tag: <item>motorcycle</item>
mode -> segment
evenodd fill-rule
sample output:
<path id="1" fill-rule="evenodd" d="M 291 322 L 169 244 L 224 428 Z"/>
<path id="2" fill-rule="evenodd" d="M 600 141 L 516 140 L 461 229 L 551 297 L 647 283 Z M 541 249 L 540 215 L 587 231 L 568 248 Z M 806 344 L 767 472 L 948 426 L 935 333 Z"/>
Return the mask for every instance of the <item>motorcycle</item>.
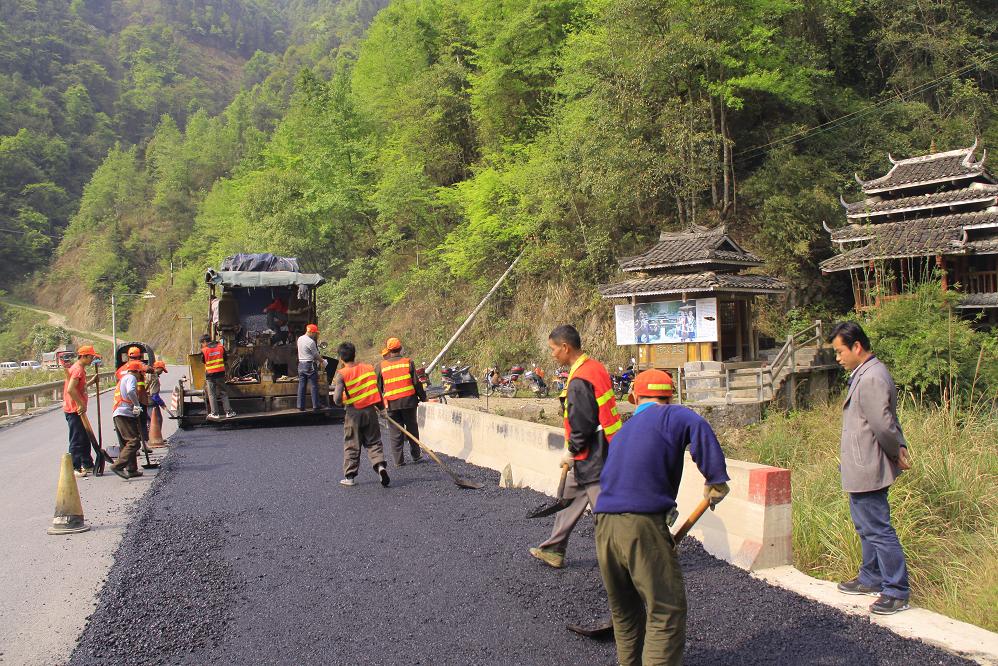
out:
<path id="1" fill-rule="evenodd" d="M 459 397 L 478 397 L 479 393 L 477 381 L 470 371 L 470 366 L 453 365 L 455 366 L 442 366 L 441 370 L 443 390 L 443 394 Z"/>
<path id="2" fill-rule="evenodd" d="M 533 369 L 525 373 L 523 376 L 535 397 L 547 397 L 549 393 L 549 388 L 544 379 L 544 371 L 538 366 L 534 365 Z"/>
<path id="3" fill-rule="evenodd" d="M 486 395 L 492 395 L 497 393 L 505 397 L 515 397 L 518 388 L 517 382 L 524 371 L 524 366 L 515 365 L 511 367 L 510 372 L 505 375 L 501 375 L 496 367 L 491 367 L 486 370 L 485 385 Z"/>
<path id="4" fill-rule="evenodd" d="M 612 379 L 615 392 L 617 399 L 623 399 L 629 393 L 633 381 L 636 374 L 634 370 L 635 359 L 631 358 L 631 364 L 625 369 L 622 367 L 618 366 L 618 374 L 614 375 Z"/>
<path id="5" fill-rule="evenodd" d="M 430 378 L 426 372 L 425 365 L 416 368 L 416 379 L 423 385 L 424 389 L 430 385 Z"/>
<path id="6" fill-rule="evenodd" d="M 565 388 L 567 384 L 569 376 L 569 371 L 563 366 L 559 366 L 555 372 L 555 378 L 552 385 L 556 393 L 561 393 Z"/>

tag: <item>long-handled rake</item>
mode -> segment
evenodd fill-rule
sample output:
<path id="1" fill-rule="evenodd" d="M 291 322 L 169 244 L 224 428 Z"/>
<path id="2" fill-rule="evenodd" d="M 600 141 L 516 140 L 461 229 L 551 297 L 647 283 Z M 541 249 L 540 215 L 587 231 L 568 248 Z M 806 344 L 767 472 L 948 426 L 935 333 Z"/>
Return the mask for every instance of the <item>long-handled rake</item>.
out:
<path id="1" fill-rule="evenodd" d="M 480 489 L 483 485 L 466 480 L 460 477 L 454 472 L 438 457 L 436 453 L 425 445 L 417 438 L 410 433 L 401 425 L 385 413 L 386 420 L 414 442 L 428 455 L 451 477 L 455 484 L 462 488 L 469 489 Z"/>

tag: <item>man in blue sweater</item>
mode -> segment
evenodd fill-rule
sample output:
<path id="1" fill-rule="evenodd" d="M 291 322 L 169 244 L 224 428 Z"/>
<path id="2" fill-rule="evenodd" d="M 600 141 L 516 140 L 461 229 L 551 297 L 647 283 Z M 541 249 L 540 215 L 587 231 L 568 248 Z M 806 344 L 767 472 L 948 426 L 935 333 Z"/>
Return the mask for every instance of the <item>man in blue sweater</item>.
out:
<path id="1" fill-rule="evenodd" d="M 600 480 L 601 489 L 595 506 L 597 555 L 611 610 L 619 665 L 628 666 L 647 664 L 679 666 L 684 656 L 687 607 L 684 582 L 670 528 L 677 516 L 676 499 L 682 475 L 686 447 L 706 480 L 704 495 L 714 506 L 728 493 L 725 458 L 713 430 L 703 418 L 688 408 L 669 404 L 674 390 L 671 376 L 662 370 L 646 370 L 636 377 L 628 399 L 639 406 L 617 434 L 607 456 Z"/>

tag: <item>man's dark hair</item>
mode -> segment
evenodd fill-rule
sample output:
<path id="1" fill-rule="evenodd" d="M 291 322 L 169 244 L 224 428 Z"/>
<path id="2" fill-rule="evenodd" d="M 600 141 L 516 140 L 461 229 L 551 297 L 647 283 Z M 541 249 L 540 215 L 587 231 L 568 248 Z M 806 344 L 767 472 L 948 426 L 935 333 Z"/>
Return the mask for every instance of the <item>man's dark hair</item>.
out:
<path id="1" fill-rule="evenodd" d="M 577 329 L 573 325 L 566 324 L 556 327 L 550 334 L 548 338 L 557 344 L 567 344 L 574 349 L 579 350 L 582 348 L 581 337 Z"/>
<path id="2" fill-rule="evenodd" d="M 203 344 L 211 341 L 211 337 L 207 334 L 203 334 L 200 338 L 199 342 Z"/>
<path id="3" fill-rule="evenodd" d="M 864 331 L 857 323 L 850 321 L 844 321 L 836 324 L 833 328 L 828 338 L 828 342 L 831 344 L 836 337 L 840 337 L 842 341 L 847 347 L 852 348 L 856 342 L 859 342 L 862 348 L 866 351 L 871 351 L 871 344 L 867 335 Z"/>
<path id="4" fill-rule="evenodd" d="M 344 362 L 354 362 L 356 355 L 356 349 L 354 344 L 350 342 L 343 342 L 338 346 L 337 351 L 338 358 Z"/>

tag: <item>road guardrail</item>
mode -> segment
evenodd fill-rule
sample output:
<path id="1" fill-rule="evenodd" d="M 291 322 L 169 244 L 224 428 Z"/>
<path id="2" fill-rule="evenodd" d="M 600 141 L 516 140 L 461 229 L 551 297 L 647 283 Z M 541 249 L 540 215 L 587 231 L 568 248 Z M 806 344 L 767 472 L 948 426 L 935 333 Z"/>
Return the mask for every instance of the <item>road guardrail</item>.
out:
<path id="1" fill-rule="evenodd" d="M 13 416 L 37 409 L 61 400 L 64 380 L 58 380 L 42 384 L 8 389 L 0 389 L 0 418 Z M 109 380 L 113 382 L 114 373 L 110 371 L 103 371 L 98 374 L 103 387 L 103 381 Z M 106 386 L 113 386 L 109 382 Z M 92 389 L 89 394 L 93 394 Z"/>

